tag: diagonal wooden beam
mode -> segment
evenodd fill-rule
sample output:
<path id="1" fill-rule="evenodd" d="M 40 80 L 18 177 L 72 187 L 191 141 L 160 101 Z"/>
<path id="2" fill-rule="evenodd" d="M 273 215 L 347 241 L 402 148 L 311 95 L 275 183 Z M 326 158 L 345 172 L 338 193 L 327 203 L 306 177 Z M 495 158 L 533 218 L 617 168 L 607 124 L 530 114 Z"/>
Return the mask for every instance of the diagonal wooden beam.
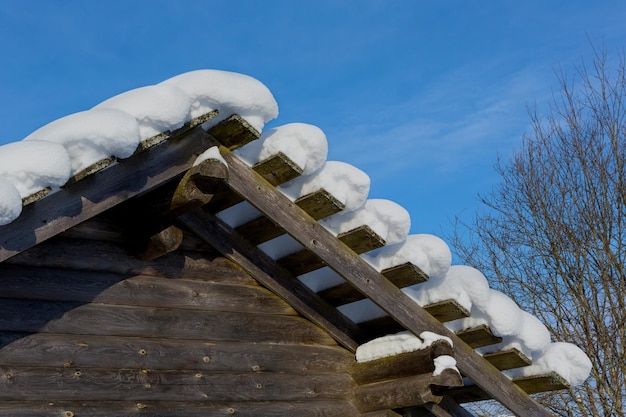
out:
<path id="1" fill-rule="evenodd" d="M 229 168 L 229 186 L 274 222 L 280 225 L 306 248 L 324 260 L 326 264 L 355 286 L 395 320 L 407 329 L 417 335 L 426 330 L 450 337 L 453 341 L 455 353 L 459 369 L 492 397 L 517 414 L 529 417 L 550 417 L 548 412 L 469 346 L 414 302 L 399 289 L 352 251 L 276 189 L 261 178 L 223 146 L 221 150 Z"/>
<path id="2" fill-rule="evenodd" d="M 179 216 L 179 221 L 220 252 L 227 258 L 235 263 L 245 270 L 262 284 L 289 303 L 298 312 L 323 328 L 340 343 L 350 350 L 354 352 L 364 337 L 362 330 L 284 269 L 280 268 L 277 263 L 257 247 L 238 235 L 232 228 L 215 216 L 200 209 L 194 209 Z"/>

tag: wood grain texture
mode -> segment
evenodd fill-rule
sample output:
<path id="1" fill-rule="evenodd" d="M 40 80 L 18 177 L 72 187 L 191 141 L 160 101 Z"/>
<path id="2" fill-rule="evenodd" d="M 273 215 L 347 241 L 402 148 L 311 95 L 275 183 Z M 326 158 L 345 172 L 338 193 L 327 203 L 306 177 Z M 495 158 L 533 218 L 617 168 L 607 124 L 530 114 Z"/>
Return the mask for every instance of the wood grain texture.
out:
<path id="1" fill-rule="evenodd" d="M 215 282 L 187 279 L 169 279 L 140 275 L 127 278 L 120 274 L 13 266 L 0 266 L 1 283 L 0 288 L 0 297 L 9 298 L 57 301 L 70 301 L 135 306 L 220 311 L 291 315 L 298 314 L 289 305 L 266 289 L 256 285 Z"/>
<path id="2" fill-rule="evenodd" d="M 433 359 L 442 355 L 453 355 L 453 349 L 446 341 L 438 341 L 429 347 L 411 352 L 407 352 L 366 362 L 356 363 L 352 366 L 351 374 L 356 383 L 360 385 L 382 381 L 388 379 L 393 379 L 429 373 L 432 373 L 435 369 Z"/>
<path id="3" fill-rule="evenodd" d="M 483 355 L 484 358 L 500 370 L 514 369 L 531 365 L 532 362 L 530 358 L 517 349 L 513 348 L 507 350 L 488 353 Z"/>
<path id="4" fill-rule="evenodd" d="M 248 402 L 232 401 L 224 402 L 188 401 L 182 402 L 160 401 L 45 401 L 6 401 L 0 402 L 0 416 L 13 417 L 77 417 L 82 416 L 105 417 L 135 417 L 139 416 L 162 417 L 221 417 L 233 415 L 244 417 L 359 417 L 362 416 L 346 401 L 314 400 L 307 401 L 277 402 L 266 401 L 262 402 Z M 382 415 L 372 416 L 373 417 L 382 417 Z"/>
<path id="5" fill-rule="evenodd" d="M 6 313 L 0 316 L 0 331 L 82 334 L 124 336 L 157 337 L 176 339 L 201 339 L 230 341 L 290 343 L 333 345 L 335 341 L 326 333 L 299 316 L 285 316 L 269 314 L 207 311 L 166 308 L 87 304 L 75 302 L 62 302 L 31 300 L 0 299 L 0 309 Z"/>
<path id="6" fill-rule="evenodd" d="M 210 256 L 203 252 L 183 251 L 176 251 L 150 262 L 141 261 L 121 246 L 111 242 L 77 239 L 68 239 L 57 237 L 48 242 L 44 242 L 2 263 L 8 265 L 36 266 L 44 268 L 57 268 L 87 271 L 100 271 L 128 275 L 147 275 L 174 279 L 179 278 L 238 283 L 246 283 L 253 285 L 257 282 L 239 267 L 222 257 Z"/>
<path id="7" fill-rule="evenodd" d="M 347 374 L 306 375 L 264 372 L 228 373 L 212 373 L 200 370 L 107 369 L 67 367 L 68 368 L 0 366 L 0 400 L 38 400 L 111 401 L 211 401 L 215 402 L 238 401 L 278 401 L 347 400 L 352 393 L 353 383 Z"/>
<path id="8" fill-rule="evenodd" d="M 213 372 L 285 372 L 299 374 L 347 373 L 355 357 L 346 350 L 336 346 L 293 344 L 229 342 L 214 340 L 208 337 L 196 340 L 135 337 L 81 335 L 42 333 L 27 335 L 1 332 L 0 339 L 6 342 L 0 353 L 0 361 L 1 365 L 64 367 L 126 369 L 194 369 Z"/>
<path id="9" fill-rule="evenodd" d="M 285 183 L 302 175 L 303 170 L 301 168 L 282 152 L 278 152 L 278 153 L 268 158 L 253 165 L 252 169 L 256 172 L 272 185 L 277 186 Z"/>
<path id="10" fill-rule="evenodd" d="M 474 348 L 497 344 L 502 342 L 502 338 L 495 336 L 491 331 L 486 325 L 481 325 L 476 327 L 467 329 L 457 332 L 457 336 L 464 341 L 470 346 Z"/>
<path id="11" fill-rule="evenodd" d="M 209 129 L 207 132 L 221 144 L 231 150 L 238 148 L 250 142 L 259 138 L 260 133 L 255 129 L 245 120 L 240 116 L 236 114 L 228 116 L 228 117 Z"/>

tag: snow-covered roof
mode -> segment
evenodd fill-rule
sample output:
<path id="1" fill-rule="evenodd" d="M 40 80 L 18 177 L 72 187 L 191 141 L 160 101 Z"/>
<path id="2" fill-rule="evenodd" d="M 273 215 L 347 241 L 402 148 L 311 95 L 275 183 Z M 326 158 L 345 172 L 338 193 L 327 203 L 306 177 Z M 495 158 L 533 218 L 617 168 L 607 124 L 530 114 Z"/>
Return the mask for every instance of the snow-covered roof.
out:
<path id="1" fill-rule="evenodd" d="M 88 110 L 58 119 L 36 130 L 21 141 L 0 146 L 0 225 L 7 225 L 19 218 L 24 205 L 31 201 L 31 196 L 43 193 L 53 194 L 82 171 L 103 160 L 118 161 L 133 155 L 142 143 L 164 132 L 176 130 L 196 118 L 217 111 L 217 116 L 203 122 L 202 128 L 208 129 L 233 114 L 238 114 L 262 135 L 258 139 L 233 152 L 246 164 L 252 166 L 274 155 L 283 154 L 294 164 L 301 175 L 276 188 L 293 201 L 318 190 L 324 190 L 332 195 L 343 211 L 319 221 L 321 225 L 337 237 L 364 224 L 385 242 L 385 246 L 360 255 L 378 272 L 408 263 L 417 267 L 429 276 L 429 281 L 404 288 L 404 292 L 421 307 L 452 298 L 470 313 L 469 317 L 445 323 L 450 330 L 457 332 L 482 324 L 487 325 L 503 342 L 483 348 L 480 353 L 488 353 L 495 349 L 516 348 L 529 358 L 533 365 L 508 372 L 511 377 L 557 373 L 573 385 L 582 383 L 590 373 L 590 362 L 582 350 L 568 343 L 553 343 L 545 326 L 535 317 L 523 311 L 509 297 L 491 288 L 482 273 L 468 266 L 452 265 L 449 247 L 439 237 L 423 234 L 409 235 L 410 221 L 409 213 L 393 201 L 368 199 L 370 180 L 366 173 L 344 162 L 327 160 L 328 142 L 320 128 L 302 123 L 292 123 L 263 131 L 265 124 L 278 116 L 278 106 L 270 91 L 260 82 L 245 75 L 215 70 L 199 70 L 177 76 L 158 84 L 135 89 L 111 98 Z M 364 357 L 378 357 L 424 346 L 424 335 L 402 334 L 374 342 L 375 353 L 358 354 Z M 338 285 L 343 279 L 327 267 L 298 276 L 300 281 L 316 292 Z M 383 316 L 384 312 L 367 299 L 338 307 L 346 316 L 357 323 Z M 237 227 L 262 215 L 245 201 L 217 215 L 232 227 Z M 292 237 L 284 235 L 259 245 L 273 258 L 277 259 L 304 249 Z M 221 158 L 215 147 L 208 150 L 201 160 Z"/>

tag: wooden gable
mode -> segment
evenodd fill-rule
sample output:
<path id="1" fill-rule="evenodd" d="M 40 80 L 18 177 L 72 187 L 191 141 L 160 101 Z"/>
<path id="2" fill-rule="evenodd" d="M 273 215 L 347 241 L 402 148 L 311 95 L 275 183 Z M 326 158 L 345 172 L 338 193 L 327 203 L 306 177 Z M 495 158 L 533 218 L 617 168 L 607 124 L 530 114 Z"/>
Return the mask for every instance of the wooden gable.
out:
<path id="1" fill-rule="evenodd" d="M 331 196 L 322 192 L 291 202 L 274 187 L 300 174 L 283 154 L 250 168 L 229 151 L 259 136 L 241 119 L 234 115 L 207 133 L 194 122 L 143 147 L 134 157 L 75 179 L 59 192 L 28 204 L 18 220 L 0 229 L 1 302 L 6 312 L 0 319 L 0 385 L 0 415 L 216 415 L 378 416 L 418 411 L 424 415 L 466 415 L 458 403 L 486 398 L 495 398 L 520 415 L 541 416 L 549 415 L 525 393 L 564 387 L 556 376 L 545 385 L 508 380 L 499 370 L 523 365 L 524 358 L 515 352 L 502 352 L 483 359 L 473 348 L 498 341 L 484 328 L 453 334 L 440 323 L 468 314 L 453 301 L 420 308 L 398 289 L 428 279 L 416 266 L 406 265 L 377 273 L 357 255 L 385 243 L 365 226 L 336 238 L 315 221 L 343 209 Z M 472 383 L 464 388 L 457 372 L 434 376 L 433 359 L 443 351 L 438 346 L 408 356 L 418 366 L 410 367 L 402 356 L 361 366 L 355 365 L 353 353 L 358 345 L 380 335 L 406 329 L 416 334 L 426 330 L 451 337 L 454 346 L 444 353 L 455 357 L 462 374 Z M 368 297 L 388 314 L 375 322 L 354 323 L 337 310 L 337 306 Z M 346 280 L 342 285 L 315 294 L 294 276 L 328 265 Z M 262 212 L 263 216 L 233 230 L 214 214 L 245 199 Z M 305 250 L 276 261 L 268 257 L 256 245 L 286 232 L 300 242 Z M 213 160 L 191 167 L 198 154 L 213 145 L 218 146 L 228 169 Z"/>

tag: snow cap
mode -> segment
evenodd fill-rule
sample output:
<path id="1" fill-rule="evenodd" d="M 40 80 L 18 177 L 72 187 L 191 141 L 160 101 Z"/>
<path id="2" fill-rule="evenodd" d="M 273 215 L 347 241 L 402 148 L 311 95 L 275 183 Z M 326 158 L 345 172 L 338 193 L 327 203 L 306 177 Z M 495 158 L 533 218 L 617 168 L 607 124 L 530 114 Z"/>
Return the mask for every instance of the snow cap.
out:
<path id="1" fill-rule="evenodd" d="M 71 173 L 70 159 L 64 147 L 54 142 L 35 140 L 15 142 L 0 146 L 0 176 L 11 182 L 18 191 L 22 199 L 46 188 L 57 188 L 65 184 L 69 178 Z"/>
<path id="2" fill-rule="evenodd" d="M 431 278 L 440 277 L 446 274 L 451 265 L 452 259 L 451 251 L 446 243 L 441 239 L 433 235 L 427 234 L 408 235 L 403 242 L 386 246 L 362 257 L 379 271 L 395 266 L 410 262 L 418 267 Z"/>
<path id="3" fill-rule="evenodd" d="M 347 232 L 364 225 L 368 226 L 388 244 L 393 244 L 401 242 L 405 240 L 408 234 L 410 227 L 410 215 L 403 207 L 391 201 L 382 199 L 368 199 L 361 208 L 351 211 L 346 211 L 338 213 L 321 220 L 320 223 L 330 231 L 336 235 Z"/>
<path id="4" fill-rule="evenodd" d="M 70 158 L 72 173 L 74 175 L 97 162 L 112 156 L 119 158 L 126 158 L 132 155 L 140 142 L 139 126 L 135 118 L 126 112 L 115 109 L 92 109 L 92 110 L 75 113 L 56 120 L 40 128 L 27 136 L 24 140 L 42 140 L 54 142 L 64 146 Z"/>
<path id="5" fill-rule="evenodd" d="M 404 292 L 419 304 L 423 306 L 450 299 L 454 299 L 462 306 L 469 311 L 478 308 L 486 308 L 489 295 L 489 286 L 487 280 L 481 272 L 469 266 L 459 265 L 455 265 L 450 267 L 445 275 L 433 277 L 429 281 L 406 288 Z"/>
<path id="6" fill-rule="evenodd" d="M 0 177 L 0 226 L 10 223 L 20 215 L 22 210 L 22 199 L 19 192 L 12 182 L 1 176 Z"/>
<path id="7" fill-rule="evenodd" d="M 330 193 L 332 196 L 345 205 L 345 211 L 355 210 L 364 204 L 370 189 L 370 179 L 364 172 L 353 166 L 344 162 L 334 161 L 327 161 L 319 170 L 310 175 L 298 177 L 277 188 L 289 198 L 295 200 L 300 197 L 323 189 Z"/>
<path id="8" fill-rule="evenodd" d="M 519 377 L 541 375 L 549 374 L 550 372 L 554 372 L 564 378 L 570 386 L 576 386 L 581 384 L 589 377 L 592 367 L 592 363 L 586 354 L 578 347 L 570 343 L 562 342 L 556 342 L 551 344 L 547 350 L 537 358 L 533 360 L 533 364 L 529 366 L 507 371 L 504 372 L 511 377 Z"/>
<path id="9" fill-rule="evenodd" d="M 218 110 L 219 114 L 216 118 L 210 119 L 205 127 L 211 126 L 225 119 L 233 114 L 238 114 L 260 133 L 267 122 L 277 117 L 278 113 L 278 106 L 273 96 L 267 87 L 257 80 L 249 76 L 233 72 L 205 69 L 180 74 L 162 82 L 162 84 L 178 87 L 190 97 L 191 101 L 190 117 L 194 118 L 214 110 Z"/>
<path id="10" fill-rule="evenodd" d="M 121 110 L 133 116 L 137 121 L 140 133 L 140 140 L 145 140 L 166 131 L 171 131 L 179 128 L 190 119 L 191 98 L 179 88 L 169 85 L 153 85 L 130 90 L 110 98 L 97 105 L 93 109 L 114 109 Z"/>
<path id="11" fill-rule="evenodd" d="M 250 165 L 263 161 L 281 152 L 302 169 L 302 174 L 307 175 L 311 174 L 321 167 L 326 160 L 328 152 L 328 145 L 326 137 L 322 130 L 313 125 L 301 123 L 292 123 L 270 129 L 262 133 L 261 137 L 234 151 L 236 155 Z"/>

